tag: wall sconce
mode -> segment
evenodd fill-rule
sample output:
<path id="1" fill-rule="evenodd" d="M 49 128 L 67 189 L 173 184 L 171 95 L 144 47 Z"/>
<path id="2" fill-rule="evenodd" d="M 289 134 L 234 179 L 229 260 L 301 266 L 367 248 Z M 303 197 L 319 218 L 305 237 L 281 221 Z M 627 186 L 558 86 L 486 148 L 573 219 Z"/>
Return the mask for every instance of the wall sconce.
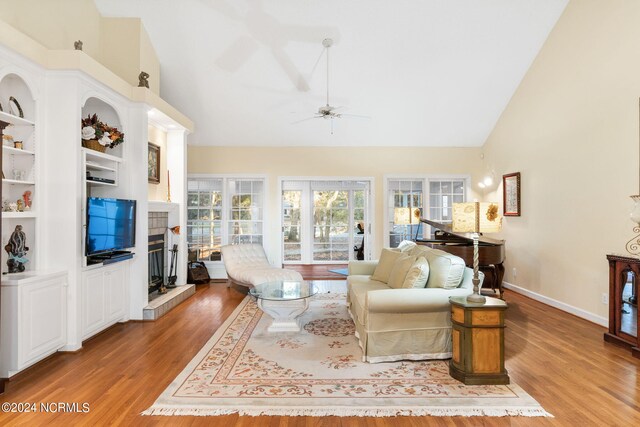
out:
<path id="1" fill-rule="evenodd" d="M 478 187 L 483 189 L 486 188 L 493 186 L 495 173 L 492 170 L 489 174 L 485 175 L 485 176 L 482 181 L 478 183 Z"/>

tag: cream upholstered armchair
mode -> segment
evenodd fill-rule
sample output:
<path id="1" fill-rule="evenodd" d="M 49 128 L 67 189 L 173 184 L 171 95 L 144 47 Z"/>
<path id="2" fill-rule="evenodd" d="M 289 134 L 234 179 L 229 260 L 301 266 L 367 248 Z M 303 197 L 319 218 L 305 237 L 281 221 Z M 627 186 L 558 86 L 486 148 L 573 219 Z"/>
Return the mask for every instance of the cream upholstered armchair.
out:
<path id="1" fill-rule="evenodd" d="M 247 287 L 253 287 L 259 284 L 279 280 L 284 280 L 301 281 L 302 277 L 300 273 L 296 271 L 275 267 L 270 264 L 261 244 L 246 244 L 226 245 L 221 248 L 222 258 L 228 277 L 228 283 L 229 287 L 233 283 Z"/>
<path id="2" fill-rule="evenodd" d="M 461 258 L 439 250 L 414 245 L 403 252 L 384 249 L 380 261 L 353 261 L 349 263 L 347 303 L 356 328 L 356 334 L 363 352 L 363 360 L 372 363 L 401 360 L 445 359 L 452 356 L 450 296 L 469 296 L 472 292 L 473 270 L 466 267 Z"/>

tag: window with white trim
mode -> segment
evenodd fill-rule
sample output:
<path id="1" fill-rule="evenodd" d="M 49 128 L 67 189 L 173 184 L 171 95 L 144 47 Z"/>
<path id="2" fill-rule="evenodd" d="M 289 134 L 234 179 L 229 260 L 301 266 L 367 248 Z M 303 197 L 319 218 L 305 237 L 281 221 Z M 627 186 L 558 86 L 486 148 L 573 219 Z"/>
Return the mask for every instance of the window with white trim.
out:
<path id="1" fill-rule="evenodd" d="M 389 179 L 388 184 L 387 215 L 389 223 L 389 247 L 397 247 L 402 240 L 411 240 L 416 233 L 419 233 L 419 222 L 406 224 L 406 221 L 402 223 L 395 223 L 398 219 L 396 212 L 400 211 L 404 208 L 408 208 L 410 213 L 417 209 L 420 211 L 420 217 L 422 217 L 423 207 L 423 190 L 425 187 L 423 179 Z M 410 214 L 407 218 L 412 218 Z"/>
<path id="2" fill-rule="evenodd" d="M 446 223 L 452 222 L 451 213 L 452 203 L 466 202 L 466 177 L 440 178 L 409 178 L 388 178 L 387 183 L 388 194 L 386 199 L 388 238 L 387 244 L 391 247 L 396 247 L 403 240 L 413 240 L 423 238 L 431 238 L 433 234 L 432 227 L 414 220 L 412 215 L 408 225 L 405 220 L 398 224 L 396 212 L 402 212 L 402 208 L 409 208 L 411 212 L 417 209 L 420 213 L 420 218 L 425 218 L 435 221 Z"/>
<path id="3" fill-rule="evenodd" d="M 248 243 L 263 243 L 264 196 L 265 188 L 264 179 L 248 178 L 208 177 L 189 177 L 188 181 L 187 212 L 187 240 L 190 260 L 209 261 L 221 261 L 220 247 L 227 244 Z"/>

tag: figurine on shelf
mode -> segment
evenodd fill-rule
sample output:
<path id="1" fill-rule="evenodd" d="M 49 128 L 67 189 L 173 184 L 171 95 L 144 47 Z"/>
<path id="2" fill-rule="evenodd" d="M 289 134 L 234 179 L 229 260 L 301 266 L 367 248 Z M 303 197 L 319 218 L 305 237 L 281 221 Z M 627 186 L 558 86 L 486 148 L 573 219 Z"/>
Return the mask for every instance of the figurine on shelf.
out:
<path id="1" fill-rule="evenodd" d="M 143 71 L 141 71 L 138 77 L 139 78 L 139 82 L 138 87 L 142 87 L 149 88 L 149 81 L 148 83 L 149 74 Z"/>
<path id="2" fill-rule="evenodd" d="M 31 196 L 32 192 L 28 190 L 24 192 L 22 197 L 24 201 L 24 210 L 26 211 L 30 211 L 31 209 L 32 203 Z"/>
<path id="3" fill-rule="evenodd" d="M 4 198 L 2 201 L 2 211 L 5 212 L 10 212 L 11 210 L 10 203 L 8 199 Z"/>
<path id="4" fill-rule="evenodd" d="M 83 49 L 83 42 L 80 40 L 78 40 L 74 42 L 74 49 L 82 51 Z"/>
<path id="5" fill-rule="evenodd" d="M 17 204 L 15 203 L 9 203 L 9 212 L 17 212 Z"/>
<path id="6" fill-rule="evenodd" d="M 16 273 L 25 271 L 25 267 L 24 264 L 28 262 L 26 255 L 29 249 L 26 245 L 26 236 L 22 229 L 22 225 L 16 225 L 14 232 L 11 235 L 8 244 L 4 247 L 9 256 L 7 261 L 8 273 Z"/>
<path id="7" fill-rule="evenodd" d="M 24 210 L 24 203 L 22 199 L 18 199 L 16 202 L 17 207 L 17 211 L 19 212 L 23 212 Z"/>

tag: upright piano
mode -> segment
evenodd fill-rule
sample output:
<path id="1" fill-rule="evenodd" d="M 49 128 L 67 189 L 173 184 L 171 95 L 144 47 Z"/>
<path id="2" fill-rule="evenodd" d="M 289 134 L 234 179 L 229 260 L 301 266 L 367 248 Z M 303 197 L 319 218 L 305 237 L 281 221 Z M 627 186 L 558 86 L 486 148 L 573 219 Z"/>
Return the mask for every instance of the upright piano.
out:
<path id="1" fill-rule="evenodd" d="M 451 225 L 424 219 L 419 220 L 435 228 L 434 239 L 416 239 L 417 244 L 425 245 L 442 250 L 462 258 L 468 267 L 473 268 L 473 241 L 470 233 L 454 233 L 451 229 Z M 502 282 L 505 270 L 503 264 L 505 257 L 505 244 L 504 240 L 500 240 L 488 238 L 481 235 L 479 238 L 479 268 L 485 275 L 485 279 L 483 283 L 483 287 L 491 286 L 492 292 L 498 290 L 500 299 L 502 297 Z"/>

